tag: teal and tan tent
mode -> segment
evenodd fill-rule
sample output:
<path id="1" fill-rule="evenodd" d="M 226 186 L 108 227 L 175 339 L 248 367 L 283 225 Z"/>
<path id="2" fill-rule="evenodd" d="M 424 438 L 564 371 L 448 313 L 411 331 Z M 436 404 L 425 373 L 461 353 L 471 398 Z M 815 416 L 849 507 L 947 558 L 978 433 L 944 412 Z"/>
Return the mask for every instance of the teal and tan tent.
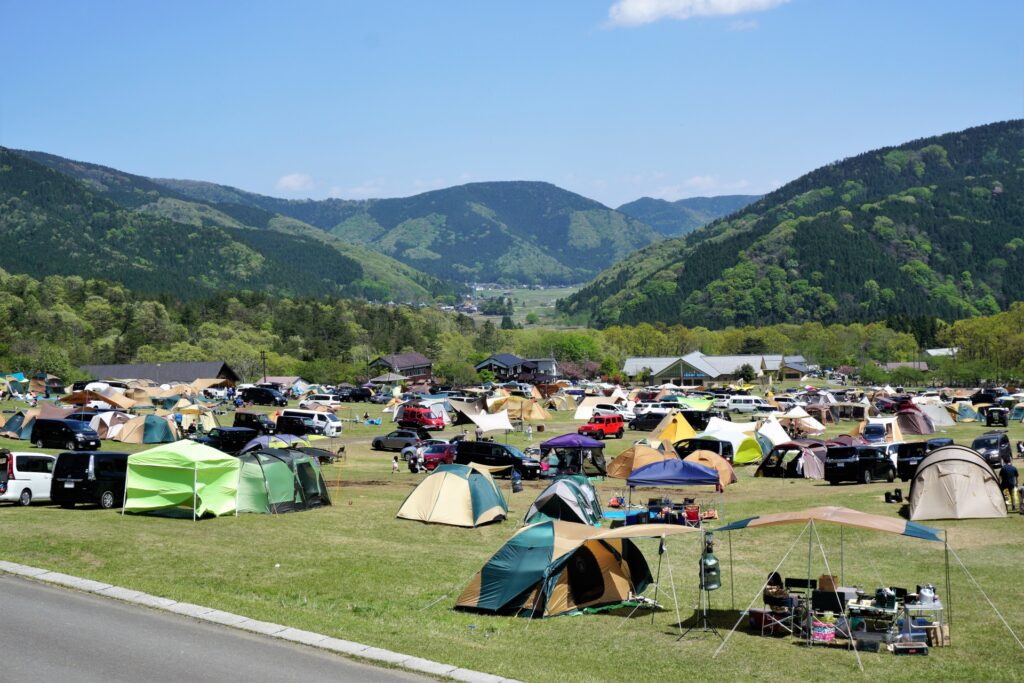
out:
<path id="1" fill-rule="evenodd" d="M 505 520 L 509 507 L 487 468 L 473 465 L 453 465 L 445 464 L 439 466 L 418 485 L 402 504 L 396 516 L 402 519 L 464 527 L 476 527 L 484 524 Z"/>
<path id="2" fill-rule="evenodd" d="M 303 453 L 284 450 L 255 452 L 236 458 L 194 441 L 185 440 L 160 446 L 128 456 L 124 509 L 128 512 L 165 512 L 190 513 L 194 519 L 207 515 L 220 516 L 244 512 L 267 513 L 283 512 L 330 504 L 330 499 L 315 458 Z"/>
<path id="3" fill-rule="evenodd" d="M 455 606 L 457 610 L 535 617 L 547 617 L 618 604 L 642 593 L 653 581 L 647 561 L 631 539 L 645 537 L 663 537 L 698 531 L 692 527 L 657 524 L 628 526 L 609 529 L 562 521 L 547 521 L 524 527 L 494 554 L 464 589 Z"/>
<path id="4" fill-rule="evenodd" d="M 586 477 L 581 475 L 567 475 L 558 478 L 539 494 L 527 512 L 524 523 L 529 524 L 551 520 L 569 521 L 594 526 L 600 526 L 602 519 L 602 511 L 595 489 Z"/>

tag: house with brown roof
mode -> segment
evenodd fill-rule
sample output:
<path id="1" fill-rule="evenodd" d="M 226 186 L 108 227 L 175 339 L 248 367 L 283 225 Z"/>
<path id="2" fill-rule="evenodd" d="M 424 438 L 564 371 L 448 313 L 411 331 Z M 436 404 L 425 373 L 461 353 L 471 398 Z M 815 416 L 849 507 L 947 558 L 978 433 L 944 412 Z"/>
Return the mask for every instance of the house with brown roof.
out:
<path id="1" fill-rule="evenodd" d="M 432 377 L 432 361 L 424 355 L 417 352 L 405 352 L 407 353 L 391 354 L 382 356 L 369 363 L 369 367 L 376 368 L 380 373 L 389 372 L 397 373 L 405 377 L 411 382 L 431 381 Z"/>

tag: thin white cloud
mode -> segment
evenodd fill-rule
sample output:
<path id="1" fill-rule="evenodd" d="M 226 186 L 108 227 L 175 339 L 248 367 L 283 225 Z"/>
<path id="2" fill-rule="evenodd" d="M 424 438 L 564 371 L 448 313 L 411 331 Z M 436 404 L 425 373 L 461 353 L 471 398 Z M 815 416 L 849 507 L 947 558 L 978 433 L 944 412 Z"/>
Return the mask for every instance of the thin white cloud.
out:
<path id="1" fill-rule="evenodd" d="M 646 193 L 648 196 L 673 201 L 690 196 L 715 196 L 723 194 L 744 193 L 749 193 L 752 184 L 746 179 L 730 181 L 723 181 L 718 175 L 697 175 L 686 179 L 681 182 L 659 186 Z"/>
<path id="2" fill-rule="evenodd" d="M 356 199 L 378 198 L 384 194 L 384 178 L 373 178 L 361 182 L 354 186 L 349 187 L 335 186 L 331 187 L 327 195 L 332 198 Z"/>
<path id="3" fill-rule="evenodd" d="M 732 32 L 755 30 L 759 27 L 759 22 L 756 20 L 737 20 L 729 24 L 728 30 Z"/>
<path id="4" fill-rule="evenodd" d="M 290 173 L 279 178 L 275 184 L 275 188 L 280 191 L 291 193 L 307 192 L 313 189 L 315 185 L 313 178 L 309 175 L 304 173 Z"/>
<path id="5" fill-rule="evenodd" d="M 696 17 L 729 16 L 769 10 L 786 3 L 790 0 L 617 0 L 608 11 L 609 23 L 614 26 L 639 26 L 667 19 L 684 20 Z"/>

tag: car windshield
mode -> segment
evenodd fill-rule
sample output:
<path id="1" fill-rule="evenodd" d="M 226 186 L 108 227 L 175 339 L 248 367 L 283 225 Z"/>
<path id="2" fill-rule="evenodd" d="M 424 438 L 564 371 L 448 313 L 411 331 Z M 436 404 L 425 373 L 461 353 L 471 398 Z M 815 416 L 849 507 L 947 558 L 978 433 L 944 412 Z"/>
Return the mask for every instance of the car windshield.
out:
<path id="1" fill-rule="evenodd" d="M 997 448 L 999 445 L 1000 437 L 981 437 L 975 440 L 974 445 L 975 449 L 980 448 Z"/>
<path id="2" fill-rule="evenodd" d="M 75 432 L 81 433 L 92 432 L 92 430 L 88 423 L 75 420 L 69 420 L 65 422 L 71 430 Z"/>
<path id="3" fill-rule="evenodd" d="M 428 447 L 425 451 L 426 454 L 441 454 L 445 452 L 448 447 L 446 444 L 435 444 Z"/>
<path id="4" fill-rule="evenodd" d="M 325 413 L 326 418 L 328 422 L 340 422 L 340 420 L 335 414 L 331 413 Z"/>
<path id="5" fill-rule="evenodd" d="M 516 448 L 512 446 L 505 446 L 509 453 L 515 458 L 523 460 L 528 458 L 521 451 Z"/>
<path id="6" fill-rule="evenodd" d="M 283 400 L 285 398 L 282 393 L 276 390 L 272 389 L 267 389 L 271 396 L 278 399 L 282 399 Z"/>

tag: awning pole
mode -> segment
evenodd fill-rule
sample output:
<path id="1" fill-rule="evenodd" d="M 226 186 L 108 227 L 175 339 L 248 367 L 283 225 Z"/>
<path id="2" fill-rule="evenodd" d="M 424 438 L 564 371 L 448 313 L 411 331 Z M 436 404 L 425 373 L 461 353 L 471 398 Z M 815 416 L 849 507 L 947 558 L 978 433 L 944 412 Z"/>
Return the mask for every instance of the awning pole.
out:
<path id="1" fill-rule="evenodd" d="M 657 597 L 660 584 L 660 574 L 663 555 L 665 551 L 665 537 L 663 536 L 659 538 L 658 559 L 658 565 L 654 596 L 654 605 L 651 611 L 651 622 L 653 625 L 656 610 L 657 608 Z"/>
<path id="2" fill-rule="evenodd" d="M 193 496 L 193 521 L 196 521 L 196 514 L 197 492 L 197 481 L 198 463 L 194 463 L 194 473 Z"/>
<path id="3" fill-rule="evenodd" d="M 734 575 L 734 568 L 732 547 L 731 538 L 731 528 L 728 532 L 729 553 L 730 571 L 730 582 L 731 604 L 732 610 L 735 611 Z"/>
<path id="4" fill-rule="evenodd" d="M 808 591 L 813 593 L 810 588 L 812 552 L 812 538 L 814 534 L 814 522 L 813 518 L 809 522 L 808 544 L 807 567 L 807 571 Z M 806 623 L 808 645 L 811 645 L 812 641 L 813 614 L 811 609 L 807 609 L 807 625 Z"/>
<path id="5" fill-rule="evenodd" d="M 944 544 L 946 591 L 946 621 L 951 628 L 953 616 L 952 599 L 950 576 L 949 563 L 948 529 L 943 529 Z M 944 636 L 940 634 L 940 642 Z"/>
<path id="6" fill-rule="evenodd" d="M 844 527 L 840 525 L 840 533 L 841 537 L 840 548 L 840 557 L 841 561 L 840 570 L 840 585 L 845 586 L 844 561 Z"/>

